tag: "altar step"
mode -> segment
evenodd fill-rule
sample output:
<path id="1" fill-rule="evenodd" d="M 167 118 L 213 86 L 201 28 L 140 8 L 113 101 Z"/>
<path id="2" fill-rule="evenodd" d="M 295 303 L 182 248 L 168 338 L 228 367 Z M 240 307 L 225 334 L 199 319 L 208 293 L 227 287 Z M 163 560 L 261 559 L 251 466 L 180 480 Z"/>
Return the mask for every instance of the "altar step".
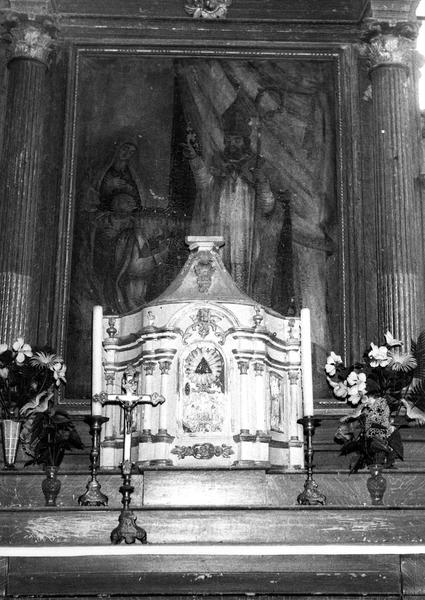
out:
<path id="1" fill-rule="evenodd" d="M 41 554 L 31 555 L 31 548 L 15 549 L 15 553 L 0 555 L 0 594 L 9 598 L 23 597 L 73 598 L 111 597 L 116 600 L 133 598 L 151 600 L 162 598 L 173 600 L 204 598 L 211 600 L 222 600 L 224 594 L 228 600 L 242 600 L 248 596 L 258 596 L 263 600 L 308 600 L 319 595 L 324 600 L 357 600 L 366 596 L 371 600 L 423 599 L 425 561 L 423 555 L 407 555 L 408 549 L 393 546 L 384 554 L 375 554 L 373 545 L 362 554 L 342 548 L 341 553 L 333 553 L 324 548 L 293 548 L 286 546 L 233 546 L 198 544 L 190 547 L 161 545 L 120 547 L 103 546 L 86 548 L 68 547 L 43 548 Z"/>
<path id="2" fill-rule="evenodd" d="M 347 545 L 370 545 L 371 553 L 374 545 L 391 544 L 420 545 L 425 548 L 425 511 L 421 508 L 397 508 L 386 507 L 348 508 L 296 507 L 281 509 L 262 508 L 194 509 L 139 508 L 134 510 L 138 525 L 146 530 L 148 544 L 218 544 Z M 0 532 L 1 546 L 79 545 L 110 545 L 110 534 L 118 525 L 119 510 L 106 508 L 84 508 L 66 509 L 62 508 L 34 509 L 0 510 Z"/>
<path id="3" fill-rule="evenodd" d="M 273 509 L 297 507 L 297 496 L 304 490 L 305 472 L 267 473 L 262 470 L 214 470 L 208 471 L 186 470 L 156 470 L 133 475 L 132 480 L 134 487 L 131 503 L 134 508 L 158 509 L 179 508 L 269 508 Z M 326 497 L 326 507 L 366 507 L 372 505 L 366 483 L 370 474 L 366 471 L 351 475 L 346 471 L 317 471 L 314 476 L 320 490 Z M 0 473 L 0 510 L 43 509 L 45 501 L 41 489 L 41 483 L 46 474 L 42 472 L 17 471 Z M 385 505 L 389 507 L 416 507 L 425 508 L 425 471 L 386 470 L 383 474 L 387 481 L 387 489 L 384 496 Z M 76 472 L 61 470 L 58 475 L 62 485 L 57 501 L 58 508 L 72 510 L 78 508 L 78 498 L 85 492 L 89 477 L 88 472 Z M 108 496 L 110 509 L 121 509 L 121 495 L 118 491 L 123 481 L 119 472 L 100 472 L 98 478 L 102 492 Z"/>

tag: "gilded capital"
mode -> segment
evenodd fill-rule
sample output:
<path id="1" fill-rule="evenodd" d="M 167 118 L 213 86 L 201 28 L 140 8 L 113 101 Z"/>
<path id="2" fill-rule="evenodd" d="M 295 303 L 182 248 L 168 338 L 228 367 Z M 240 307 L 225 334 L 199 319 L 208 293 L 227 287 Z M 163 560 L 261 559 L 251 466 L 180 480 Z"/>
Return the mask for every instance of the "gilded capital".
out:
<path id="1" fill-rule="evenodd" d="M 39 61 L 47 66 L 48 65 L 54 39 L 53 34 L 54 28 L 50 24 L 43 24 L 36 21 L 28 20 L 22 21 L 16 20 L 7 24 L 10 45 L 8 49 L 8 61 L 18 58 L 25 58 Z"/>
<path id="2" fill-rule="evenodd" d="M 145 372 L 145 376 L 152 376 L 154 371 L 156 367 L 156 362 L 152 361 L 148 361 L 142 364 Z"/>
<path id="3" fill-rule="evenodd" d="M 385 23 L 371 22 L 367 24 L 367 29 L 363 35 L 363 39 L 366 43 L 363 48 L 365 54 L 369 60 L 370 65 L 370 69 L 385 65 L 400 65 L 409 68 L 411 62 L 412 54 L 415 48 L 415 40 L 417 36 L 419 27 L 418 23 L 414 22 L 405 22 L 392 25 Z"/>

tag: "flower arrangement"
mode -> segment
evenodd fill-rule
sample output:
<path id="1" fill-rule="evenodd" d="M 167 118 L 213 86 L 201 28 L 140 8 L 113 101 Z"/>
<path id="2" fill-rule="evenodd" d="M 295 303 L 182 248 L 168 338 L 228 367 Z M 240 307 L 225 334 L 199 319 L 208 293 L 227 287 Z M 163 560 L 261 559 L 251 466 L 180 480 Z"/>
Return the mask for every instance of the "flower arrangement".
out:
<path id="1" fill-rule="evenodd" d="M 0 414 L 3 419 L 22 419 L 31 408 L 46 409 L 48 404 L 54 393 L 54 389 L 66 382 L 66 366 L 62 358 L 47 348 L 35 350 L 20 337 L 10 347 L 5 343 L 0 344 Z"/>
<path id="2" fill-rule="evenodd" d="M 350 472 L 356 472 L 363 467 L 376 463 L 391 467 L 396 459 L 403 459 L 403 447 L 399 429 L 404 421 L 414 421 L 421 425 L 425 424 L 425 331 L 420 335 L 417 341 L 412 343 L 410 352 L 403 351 L 401 342 L 396 340 L 388 330 L 385 336 L 385 345 L 379 346 L 372 343 L 360 361 L 345 367 L 340 356 L 332 352 L 328 358 L 325 367 L 328 382 L 335 397 L 355 408 L 348 416 L 343 417 L 335 435 L 335 440 L 342 445 L 341 454 L 347 455 L 355 451 L 358 457 Z"/>
<path id="3" fill-rule="evenodd" d="M 49 348 L 34 349 L 20 337 L 10 347 L 6 344 L 0 344 L 0 409 L 2 418 L 19 420 L 23 423 L 20 437 L 24 451 L 30 458 L 25 465 L 35 464 L 60 466 L 66 451 L 74 448 L 83 449 L 82 442 L 68 413 L 54 404 L 54 391 L 66 382 L 66 366 L 62 358 Z"/>

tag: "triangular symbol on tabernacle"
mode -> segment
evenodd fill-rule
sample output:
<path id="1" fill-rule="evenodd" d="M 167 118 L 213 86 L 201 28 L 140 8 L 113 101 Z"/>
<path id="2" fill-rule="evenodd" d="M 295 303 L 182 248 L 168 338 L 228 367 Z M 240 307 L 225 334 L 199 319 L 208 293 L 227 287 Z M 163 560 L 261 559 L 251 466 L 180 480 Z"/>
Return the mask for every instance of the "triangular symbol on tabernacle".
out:
<path id="1" fill-rule="evenodd" d="M 204 357 L 203 357 L 196 368 L 195 371 L 196 374 L 207 374 L 207 373 L 211 374 L 213 372 L 212 371 L 208 363 Z"/>

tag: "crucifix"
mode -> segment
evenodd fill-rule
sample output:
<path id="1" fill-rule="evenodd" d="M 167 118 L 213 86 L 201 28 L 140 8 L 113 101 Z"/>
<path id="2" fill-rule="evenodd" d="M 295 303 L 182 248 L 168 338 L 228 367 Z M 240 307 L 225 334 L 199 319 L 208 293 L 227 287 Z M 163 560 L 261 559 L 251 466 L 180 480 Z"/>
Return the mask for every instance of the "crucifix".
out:
<path id="1" fill-rule="evenodd" d="M 139 374 L 134 367 L 129 366 L 124 373 L 122 384 L 123 393 L 119 395 L 102 393 L 95 396 L 93 400 L 102 404 L 109 403 L 118 403 L 123 410 L 124 421 L 123 428 L 124 441 L 123 452 L 123 459 L 121 466 L 123 481 L 119 491 L 122 495 L 122 502 L 123 506 L 119 518 L 119 524 L 111 533 L 111 543 L 118 544 L 123 540 L 128 544 L 133 543 L 138 539 L 143 545 L 147 542 L 145 530 L 136 524 L 136 518 L 129 506 L 134 488 L 131 484 L 131 475 L 133 464 L 131 460 L 131 445 L 133 420 L 132 415 L 133 409 L 140 404 L 148 404 L 156 406 L 164 402 L 165 398 L 156 392 L 149 394 L 138 394 L 138 378 Z"/>

